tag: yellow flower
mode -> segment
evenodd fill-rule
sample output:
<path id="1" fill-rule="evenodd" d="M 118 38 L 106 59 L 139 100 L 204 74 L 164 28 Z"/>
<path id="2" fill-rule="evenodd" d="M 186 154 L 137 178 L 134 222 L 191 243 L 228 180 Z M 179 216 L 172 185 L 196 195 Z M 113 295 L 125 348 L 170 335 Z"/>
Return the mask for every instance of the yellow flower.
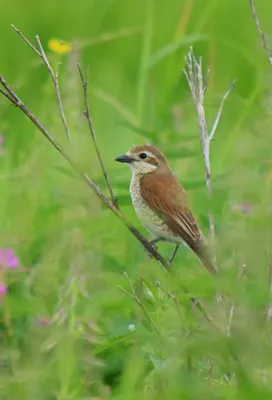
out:
<path id="1" fill-rule="evenodd" d="M 64 54 L 70 52 L 72 47 L 71 48 L 71 44 L 62 40 L 54 39 L 50 39 L 48 43 L 48 48 L 52 51 L 59 54 Z"/>

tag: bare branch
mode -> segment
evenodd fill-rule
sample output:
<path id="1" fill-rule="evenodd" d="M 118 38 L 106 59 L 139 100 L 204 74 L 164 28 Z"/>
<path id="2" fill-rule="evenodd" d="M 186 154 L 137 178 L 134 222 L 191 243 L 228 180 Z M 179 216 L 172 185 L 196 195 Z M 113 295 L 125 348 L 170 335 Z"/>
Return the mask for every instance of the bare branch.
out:
<path id="1" fill-rule="evenodd" d="M 6 92 L 4 90 L 0 89 L 0 93 L 4 96 L 9 100 L 10 100 L 12 103 L 14 99 Z"/>
<path id="2" fill-rule="evenodd" d="M 36 35 L 36 40 L 38 44 L 40 51 L 38 51 L 35 47 L 19 30 L 19 29 L 12 25 L 13 28 L 26 43 L 37 53 L 42 60 L 46 67 L 53 82 L 58 105 L 61 118 L 64 128 L 67 137 L 70 142 L 71 139 L 70 134 L 67 123 L 64 111 L 58 80 L 58 73 L 55 74 L 49 62 L 45 53 L 39 37 L 40 36 Z"/>
<path id="3" fill-rule="evenodd" d="M 269 63 L 272 67 L 272 54 L 270 50 L 269 49 L 267 41 L 264 33 L 261 27 L 256 11 L 253 0 L 249 0 L 250 5 L 252 14 L 254 19 L 255 24 L 261 37 L 263 44 L 263 46 L 267 54 Z"/>
<path id="4" fill-rule="evenodd" d="M 68 140 L 71 141 L 71 138 L 66 119 L 65 115 L 61 96 L 58 79 L 58 73 L 55 74 L 49 62 L 45 53 L 39 37 L 40 36 L 36 35 L 36 40 L 40 49 L 41 55 L 45 65 L 47 68 L 50 76 L 51 76 L 54 86 L 60 113 L 65 132 Z"/>
<path id="5" fill-rule="evenodd" d="M 122 222 L 126 227 L 143 246 L 147 250 L 149 255 L 155 259 L 165 272 L 169 272 L 169 266 L 165 259 L 158 253 L 155 247 L 145 239 L 137 229 L 129 222 L 118 208 L 100 189 L 91 179 L 86 173 L 80 170 L 74 161 L 70 156 L 54 138 L 37 118 L 21 100 L 13 90 L 7 83 L 4 78 L 0 75 L 0 84 L 5 90 L 0 89 L 0 93 L 6 97 L 10 102 L 21 110 L 41 132 L 45 137 L 66 160 L 81 179 L 84 180 L 93 191 L 101 200 Z M 191 298 L 191 300 L 198 310 L 208 319 L 210 318 L 206 316 L 206 310 L 197 298 Z M 29 44 L 28 40 L 15 28 L 14 28 L 25 41 Z M 35 47 L 34 50 L 43 60 L 42 55 Z M 186 288 L 182 288 L 185 294 L 189 294 L 189 292 Z M 40 48 L 42 52 L 42 46 L 40 43 Z M 53 80 L 54 84 L 59 82 Z M 39 39 L 37 36 L 37 40 L 39 44 Z M 31 45 L 32 49 L 35 46 Z"/>
<path id="6" fill-rule="evenodd" d="M 2 85 L 6 91 L 0 90 L 3 95 L 9 99 L 11 103 L 19 108 L 31 121 L 40 131 L 53 146 L 66 160 L 81 179 L 84 180 L 93 191 L 101 200 L 122 222 L 127 228 L 144 247 L 152 258 L 155 258 L 158 263 L 165 272 L 168 272 L 169 266 L 167 262 L 157 251 L 155 247 L 147 241 L 135 227 L 126 219 L 122 213 L 91 179 L 88 175 L 79 169 L 74 161 L 56 140 L 51 135 L 37 118 L 20 99 L 16 94 L 9 86 L 2 76 L 0 76 L 0 85 Z M 216 326 L 207 314 L 205 309 L 198 299 L 194 298 L 190 298 L 192 302 L 196 307 L 204 316 L 208 320 Z M 190 292 L 183 287 L 183 291 L 188 294 Z"/>
<path id="7" fill-rule="evenodd" d="M 210 135 L 209 135 L 207 127 L 204 104 L 204 97 L 207 90 L 207 85 L 208 75 L 205 83 L 203 83 L 202 58 L 201 56 L 198 61 L 194 55 L 192 46 L 185 58 L 187 69 L 184 69 L 184 73 L 187 80 L 193 98 L 197 113 L 200 132 L 200 139 L 204 161 L 207 196 L 210 202 L 211 201 L 212 195 L 211 165 L 210 162 L 210 144 L 218 125 L 221 115 L 224 103 L 229 94 L 233 88 L 234 84 L 233 82 L 223 98 L 216 117 L 212 127 Z M 210 235 L 214 246 L 215 234 L 215 229 L 214 218 L 210 204 L 209 211 L 209 221 Z M 217 270 L 216 256 L 214 250 L 214 265 Z"/>
<path id="8" fill-rule="evenodd" d="M 38 55 L 42 60 L 42 56 L 41 54 L 31 42 L 20 32 L 18 28 L 17 28 L 12 24 L 11 26 L 25 42 L 31 47 L 36 54 L 38 54 Z"/>
<path id="9" fill-rule="evenodd" d="M 235 86 L 236 80 L 233 80 L 229 88 L 225 94 L 224 95 L 221 101 L 216 117 L 209 135 L 209 140 L 211 141 L 218 126 L 219 121 L 221 117 L 221 115 L 223 108 L 225 102 L 227 98 Z"/>
<path id="10" fill-rule="evenodd" d="M 117 208 L 117 201 L 114 195 L 113 190 L 109 181 L 106 170 L 103 163 L 100 151 L 97 144 L 96 137 L 94 129 L 91 118 L 90 113 L 88 98 L 88 70 L 87 68 L 86 75 L 86 79 L 85 79 L 81 68 L 79 64 L 77 64 L 77 66 L 80 76 L 83 88 L 84 97 L 85 105 L 85 109 L 84 114 L 87 120 L 89 128 L 92 138 L 97 156 L 108 188 L 113 203 Z"/>
<path id="11" fill-rule="evenodd" d="M 12 104 L 19 107 L 21 102 L 17 95 L 12 90 L 4 79 L 0 76 L 0 83 L 6 90 L 6 92 L 1 89 L 1 93 L 10 100 Z"/>
<path id="12" fill-rule="evenodd" d="M 167 262 L 157 251 L 154 246 L 147 241 L 140 233 L 124 216 L 121 212 L 104 194 L 96 184 L 90 179 L 88 175 L 80 170 L 77 166 L 73 160 L 65 151 L 62 147 L 52 136 L 41 123 L 37 118 L 27 107 L 19 98 L 15 93 L 9 86 L 2 76 L 0 76 L 0 83 L 6 90 L 6 92 L 2 91 L 0 92 L 6 97 L 25 114 L 55 148 L 68 162 L 79 176 L 90 186 L 95 193 L 104 203 L 124 224 L 134 236 L 138 239 L 148 252 L 150 256 L 155 258 L 159 264 L 166 272 L 169 268 Z"/>
<path id="13" fill-rule="evenodd" d="M 193 53 L 193 48 L 191 47 L 186 58 L 187 70 L 188 71 L 184 71 L 188 82 L 195 105 L 197 111 L 199 128 L 200 130 L 200 138 L 202 150 L 204 161 L 206 181 L 206 187 L 208 199 L 211 200 L 212 192 L 211 174 L 210 157 L 210 143 L 207 130 L 205 113 L 204 104 L 204 95 L 202 73 L 202 67 L 201 58 L 198 63 Z M 213 241 L 214 241 L 215 237 L 214 218 L 211 209 L 209 211 L 209 220 L 210 234 Z M 216 259 L 214 253 L 214 263 L 216 268 Z"/>

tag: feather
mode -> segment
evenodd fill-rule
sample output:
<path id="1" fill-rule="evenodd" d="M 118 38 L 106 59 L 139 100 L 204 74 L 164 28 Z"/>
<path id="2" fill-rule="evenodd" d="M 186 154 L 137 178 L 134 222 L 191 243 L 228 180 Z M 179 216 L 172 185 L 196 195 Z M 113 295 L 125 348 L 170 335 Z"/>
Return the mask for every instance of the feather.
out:
<path id="1" fill-rule="evenodd" d="M 142 176 L 140 180 L 141 195 L 148 205 L 156 214 L 161 217 L 174 235 L 181 238 L 191 249 L 196 255 L 204 266 L 209 272 L 216 273 L 209 250 L 203 235 L 200 230 L 197 223 L 188 206 L 187 197 L 185 192 L 177 179 L 167 165 L 167 168 L 161 168 L 155 172 Z"/>

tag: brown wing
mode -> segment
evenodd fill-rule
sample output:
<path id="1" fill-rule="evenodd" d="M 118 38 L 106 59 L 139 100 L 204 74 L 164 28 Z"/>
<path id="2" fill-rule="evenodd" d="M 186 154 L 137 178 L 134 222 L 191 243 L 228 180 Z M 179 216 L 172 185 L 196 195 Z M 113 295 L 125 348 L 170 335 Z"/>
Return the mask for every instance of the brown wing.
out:
<path id="1" fill-rule="evenodd" d="M 151 208 L 163 218 L 168 226 L 174 233 L 182 238 L 194 252 L 198 252 L 199 247 L 202 237 L 202 235 L 194 218 L 188 207 L 186 194 L 177 180 L 174 175 L 168 173 L 166 174 L 156 173 L 144 175 L 140 181 L 142 196 Z"/>

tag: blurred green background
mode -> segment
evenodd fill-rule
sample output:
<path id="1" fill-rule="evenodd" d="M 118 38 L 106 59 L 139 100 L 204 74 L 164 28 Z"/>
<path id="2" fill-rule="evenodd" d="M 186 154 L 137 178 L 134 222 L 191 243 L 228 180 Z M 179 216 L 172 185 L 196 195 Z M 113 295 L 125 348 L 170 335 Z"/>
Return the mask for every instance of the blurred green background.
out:
<path id="1" fill-rule="evenodd" d="M 18 109 L 10 106 L 4 97 L 0 97 L 0 133 L 3 140 L 0 159 L 0 248 L 11 248 L 20 260 L 20 267 L 0 273 L 9 289 L 0 304 L 0 399 L 78 400 L 97 399 L 271 399 L 271 329 L 266 320 L 266 308 L 270 301 L 269 284 L 269 262 L 271 242 L 271 196 L 272 174 L 271 139 L 271 92 L 272 72 L 246 0 L 140 0 L 136 2 L 121 0 L 89 0 L 46 2 L 1 0 L 0 27 L 0 72 L 55 138 L 59 140 L 80 166 L 107 193 L 84 116 L 83 95 L 76 64 L 90 65 L 89 85 L 91 113 L 101 153 L 121 209 L 144 235 L 149 236 L 137 219 L 130 203 L 129 192 L 130 171 L 125 166 L 114 164 L 114 158 L 128 150 L 134 144 L 153 143 L 166 154 L 174 171 L 186 189 L 195 214 L 203 231 L 208 235 L 208 212 L 203 163 L 196 112 L 183 72 L 185 57 L 191 44 L 197 56 L 203 56 L 204 69 L 211 68 L 206 104 L 207 123 L 211 127 L 222 97 L 233 79 L 237 78 L 236 87 L 227 100 L 211 149 L 213 192 L 212 205 L 216 223 L 216 244 L 220 275 L 215 281 L 207 277 L 194 257 L 187 249 L 180 249 L 169 277 L 164 273 L 123 225 L 73 172 L 69 166 Z M 12 29 L 12 23 L 35 44 L 35 35 L 39 35 L 54 69 L 59 69 L 61 91 L 71 136 L 71 144 L 66 139 L 49 75 L 38 57 Z M 184 284 L 204 302 L 209 312 L 228 334 L 221 334 L 199 314 L 180 287 Z M 272 3 L 268 0 L 260 0 L 255 3 L 262 26 L 271 44 Z M 63 55 L 49 50 L 48 43 L 53 38 L 69 41 L 73 50 Z M 123 272 L 127 272 L 145 310 L 120 289 L 132 294 Z M 168 258 L 174 247 L 168 244 L 159 244 L 161 255 Z M 215 292 L 223 293 L 224 301 L 218 305 L 214 299 Z M 238 279 L 239 269 L 246 264 L 243 279 Z"/>

